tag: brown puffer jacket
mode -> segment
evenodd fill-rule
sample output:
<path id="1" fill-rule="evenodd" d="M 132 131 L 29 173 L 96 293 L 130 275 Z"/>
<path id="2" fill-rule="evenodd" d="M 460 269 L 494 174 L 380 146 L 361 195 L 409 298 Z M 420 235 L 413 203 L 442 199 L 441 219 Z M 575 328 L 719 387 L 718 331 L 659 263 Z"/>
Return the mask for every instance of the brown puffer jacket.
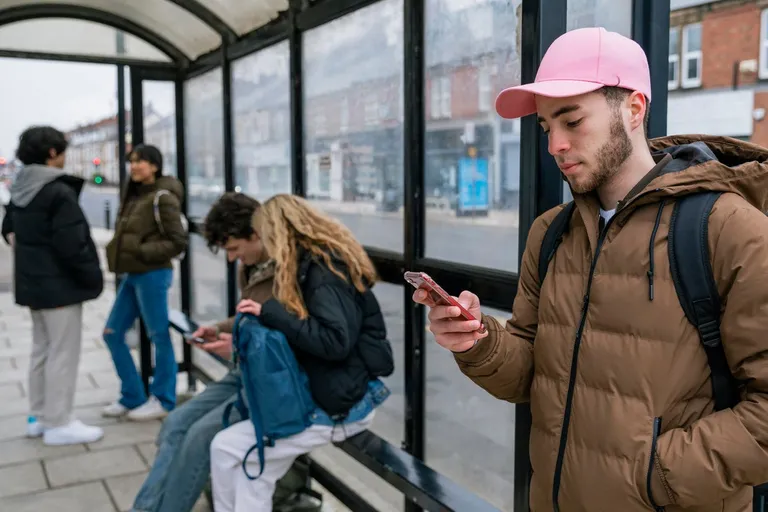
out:
<path id="1" fill-rule="evenodd" d="M 107 259 L 109 270 L 116 273 L 143 273 L 164 268 L 172 268 L 171 260 L 184 251 L 187 245 L 187 235 L 181 222 L 181 211 L 180 206 L 183 199 L 183 186 L 179 180 L 170 176 L 161 176 L 155 183 L 138 186 L 136 194 L 129 196 L 124 192 L 113 238 L 106 248 Z M 160 221 L 163 227 L 162 232 L 154 213 L 154 203 L 156 192 L 165 190 L 171 193 L 161 195 L 158 199 Z"/>
<path id="2" fill-rule="evenodd" d="M 625 512 L 655 510 L 699 512 L 745 512 L 751 510 L 752 486 L 768 481 L 768 217 L 761 212 L 768 210 L 768 150 L 727 137 L 679 136 L 652 140 L 651 146 L 658 163 L 656 171 L 619 204 L 615 215 L 607 225 L 602 245 L 598 234 L 599 204 L 593 195 L 575 197 L 577 207 L 569 230 L 556 252 L 542 286 L 538 276 L 538 253 L 545 231 L 562 206 L 543 214 L 532 226 L 521 266 L 519 288 L 506 329 L 491 317 L 483 317 L 491 333 L 470 351 L 454 356 L 463 372 L 494 396 L 512 402 L 530 402 L 532 413 L 530 452 L 533 474 L 530 492 L 531 509 L 536 512 L 552 511 Z M 667 246 L 668 230 L 675 197 L 706 190 L 726 192 L 716 201 L 707 225 L 713 272 L 723 304 L 721 330 L 726 356 L 734 376 L 747 384 L 737 407 L 714 412 L 709 366 L 698 335 L 680 306 L 670 272 Z M 654 300 L 649 297 L 649 271 L 653 272 Z"/>

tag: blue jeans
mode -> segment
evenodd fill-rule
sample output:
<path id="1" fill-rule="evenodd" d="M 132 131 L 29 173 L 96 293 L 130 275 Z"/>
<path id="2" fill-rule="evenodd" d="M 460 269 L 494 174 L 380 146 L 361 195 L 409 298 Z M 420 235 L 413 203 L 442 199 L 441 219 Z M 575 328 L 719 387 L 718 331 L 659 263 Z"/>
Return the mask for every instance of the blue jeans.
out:
<path id="1" fill-rule="evenodd" d="M 221 381 L 212 383 L 202 392 L 171 413 L 164 421 L 156 443 L 158 448 L 153 465 L 134 502 L 133 510 L 137 511 L 160 512 L 189 512 L 203 491 L 210 472 L 210 445 L 214 437 L 223 427 L 222 419 L 224 407 L 235 399 L 241 384 L 240 372 L 229 372 Z M 234 421 L 242 421 L 236 409 L 232 411 Z"/>
<path id="2" fill-rule="evenodd" d="M 125 408 L 132 409 L 145 403 L 147 398 L 140 375 L 137 370 L 125 340 L 126 333 L 140 314 L 144 321 L 148 335 L 155 348 L 155 368 L 150 391 L 158 399 L 165 409 L 173 410 L 176 400 L 176 387 L 177 365 L 169 331 L 168 291 L 172 282 L 172 269 L 162 269 L 139 274 L 127 274 L 121 283 L 104 330 L 104 340 L 110 350 L 117 374 L 121 381 L 121 397 L 119 401 Z"/>

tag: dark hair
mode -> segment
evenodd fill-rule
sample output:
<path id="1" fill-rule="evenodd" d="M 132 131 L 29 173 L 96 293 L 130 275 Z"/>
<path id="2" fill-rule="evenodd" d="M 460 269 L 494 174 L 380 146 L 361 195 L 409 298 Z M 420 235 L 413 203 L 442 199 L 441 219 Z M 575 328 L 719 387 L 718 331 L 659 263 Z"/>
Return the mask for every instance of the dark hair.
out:
<path id="1" fill-rule="evenodd" d="M 141 161 L 145 161 L 156 166 L 157 167 L 156 176 L 161 176 L 163 168 L 163 159 L 161 151 L 157 147 L 150 145 L 139 144 L 134 147 L 127 157 L 129 161 L 134 158 Z"/>
<path id="2" fill-rule="evenodd" d="M 613 108 L 618 108 L 621 102 L 625 100 L 633 91 L 625 88 L 612 86 L 606 86 L 597 90 L 605 97 L 608 104 Z M 648 126 L 650 110 L 650 102 L 646 100 L 646 109 L 643 122 L 644 132 L 647 139 L 648 134 Z"/>
<path id="3" fill-rule="evenodd" d="M 243 239 L 249 239 L 254 232 L 252 221 L 253 215 L 261 205 L 257 200 L 245 194 L 237 192 L 226 192 L 212 205 L 204 221 L 204 236 L 210 250 L 215 253 L 219 248 L 224 246 L 230 238 Z"/>
<path id="4" fill-rule="evenodd" d="M 51 157 L 50 152 L 51 149 L 55 150 L 57 154 L 61 154 L 66 151 L 68 144 L 64 134 L 60 131 L 50 126 L 34 126 L 25 130 L 20 136 L 16 156 L 24 165 L 39 164 L 44 166 Z"/>

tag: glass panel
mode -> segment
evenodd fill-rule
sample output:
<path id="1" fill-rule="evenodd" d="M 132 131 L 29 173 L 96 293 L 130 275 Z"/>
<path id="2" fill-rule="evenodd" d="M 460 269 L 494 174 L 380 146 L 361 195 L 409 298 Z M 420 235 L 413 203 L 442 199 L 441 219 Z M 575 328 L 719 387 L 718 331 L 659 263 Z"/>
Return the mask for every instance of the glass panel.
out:
<path id="1" fill-rule="evenodd" d="M 163 174 L 177 177 L 176 137 L 175 83 L 162 81 L 144 81 L 142 94 L 144 103 L 143 113 L 144 129 L 144 142 L 159 148 L 163 156 Z"/>
<path id="2" fill-rule="evenodd" d="M 484 498 L 501 510 L 513 510 L 515 438 L 515 405 L 496 399 L 475 384 L 461 373 L 451 353 L 437 344 L 431 332 L 427 332 L 425 343 L 427 408 L 426 421 L 427 462 L 430 466 Z M 510 313 L 483 307 L 483 313 L 494 316 L 504 324 Z"/>
<path id="3" fill-rule="evenodd" d="M 428 0 L 426 4 L 426 67 L 425 71 L 426 117 L 425 165 L 426 239 L 426 255 L 430 257 L 513 271 L 517 271 L 520 158 L 520 120 L 503 120 L 489 107 L 501 89 L 520 83 L 520 58 L 517 46 L 521 1 L 502 2 L 487 0 L 469 2 L 454 0 Z M 488 242 L 492 240 L 493 248 L 488 250 Z"/>
<path id="4" fill-rule="evenodd" d="M 51 18 L 22 21 L 0 27 L 0 49 L 38 52 L 72 54 L 113 57 L 120 56 L 147 60 L 171 62 L 169 58 L 157 48 L 130 34 L 125 34 L 109 26 L 81 20 Z M 117 42 L 119 34 L 125 37 L 121 52 Z"/>
<path id="5" fill-rule="evenodd" d="M 684 50 L 687 52 L 693 52 L 701 50 L 701 24 L 693 24 L 685 27 L 686 34 L 685 43 L 686 41 L 686 46 Z"/>
<path id="6" fill-rule="evenodd" d="M 692 58 L 690 59 L 686 59 L 687 65 L 687 79 L 694 80 L 698 78 L 698 62 L 699 62 L 698 58 Z"/>
<path id="7" fill-rule="evenodd" d="M 223 123 L 222 72 L 220 67 L 205 74 L 187 81 L 185 85 L 185 139 L 187 183 L 189 202 L 188 209 L 190 217 L 203 219 L 210 206 L 224 192 L 223 137 Z"/>
<path id="8" fill-rule="evenodd" d="M 395 366 L 394 373 L 390 376 L 382 379 L 392 391 L 391 395 L 377 410 L 372 430 L 395 446 L 400 446 L 404 438 L 405 418 L 405 399 L 404 364 L 405 360 L 404 343 L 404 336 L 405 330 L 404 323 L 405 311 L 403 298 L 404 294 L 403 286 L 380 282 L 374 286 L 373 291 L 381 307 L 385 321 L 388 337 L 392 347 Z"/>
<path id="9" fill-rule="evenodd" d="M 177 171 L 175 89 L 175 83 L 164 81 L 142 81 L 144 142 L 156 146 L 161 151 L 163 158 L 163 174 L 169 176 L 177 176 Z M 175 262 L 174 267 L 173 282 L 169 294 L 169 304 L 171 308 L 181 309 L 181 284 L 179 263 Z"/>
<path id="10" fill-rule="evenodd" d="M 192 317 L 198 323 L 202 325 L 219 321 L 227 318 L 227 266 L 225 252 L 212 253 L 208 248 L 204 238 L 193 233 L 190 237 L 191 275 Z"/>
<path id="11" fill-rule="evenodd" d="M 680 52 L 679 45 L 679 28 L 674 28 L 670 30 L 669 45 L 669 55 L 676 55 Z"/>
<path id="12" fill-rule="evenodd" d="M 304 34 L 303 43 L 305 96 L 304 100 L 306 169 L 306 195 L 316 205 L 343 221 L 363 244 L 403 252 L 403 137 L 402 133 L 403 117 L 403 25 L 401 0 L 384 0 Z"/>
<path id="13" fill-rule="evenodd" d="M 567 11 L 567 30 L 572 30 L 578 28 L 601 26 L 611 31 L 617 32 L 628 37 L 632 37 L 632 14 L 633 0 L 568 0 Z"/>
<path id="14" fill-rule="evenodd" d="M 233 108 L 235 177 L 236 190 L 246 193 L 262 201 L 277 193 L 288 193 L 292 191 L 291 170 L 289 47 L 287 41 L 237 60 L 232 65 L 232 104 Z"/>

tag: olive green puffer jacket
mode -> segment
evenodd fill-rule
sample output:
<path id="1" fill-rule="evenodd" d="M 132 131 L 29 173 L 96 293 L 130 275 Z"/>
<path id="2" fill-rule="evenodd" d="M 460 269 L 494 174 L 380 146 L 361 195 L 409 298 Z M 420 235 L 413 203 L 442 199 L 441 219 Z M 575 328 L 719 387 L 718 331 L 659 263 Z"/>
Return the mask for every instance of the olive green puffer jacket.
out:
<path id="1" fill-rule="evenodd" d="M 115 234 L 106 248 L 109 271 L 117 273 L 143 273 L 164 268 L 172 268 L 171 260 L 186 250 L 187 242 L 187 234 L 181 222 L 181 203 L 183 199 L 183 186 L 177 178 L 164 176 L 157 179 L 154 184 L 140 185 L 137 192 L 128 197 L 124 190 L 120 209 L 116 222 Z M 170 192 L 159 196 L 159 210 L 163 231 L 161 231 L 154 214 L 154 197 L 161 189 Z"/>

